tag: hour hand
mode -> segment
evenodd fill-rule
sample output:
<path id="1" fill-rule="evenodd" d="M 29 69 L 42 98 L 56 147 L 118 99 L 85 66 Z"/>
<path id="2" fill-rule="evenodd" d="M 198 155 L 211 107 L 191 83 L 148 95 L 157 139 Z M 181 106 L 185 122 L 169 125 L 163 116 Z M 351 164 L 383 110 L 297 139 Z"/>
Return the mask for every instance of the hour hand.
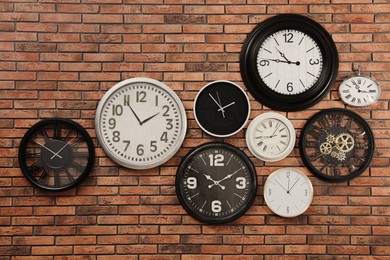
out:
<path id="1" fill-rule="evenodd" d="M 221 109 L 217 111 L 221 111 L 223 116 L 223 118 L 225 118 L 224 111 L 224 110 L 221 105 L 222 104 L 219 104 L 211 94 L 210 92 L 209 95 L 214 102 L 214 103 Z"/>
<path id="2" fill-rule="evenodd" d="M 141 122 L 140 123 L 141 125 L 147 122 L 159 114 L 159 112 L 149 117 Z"/>

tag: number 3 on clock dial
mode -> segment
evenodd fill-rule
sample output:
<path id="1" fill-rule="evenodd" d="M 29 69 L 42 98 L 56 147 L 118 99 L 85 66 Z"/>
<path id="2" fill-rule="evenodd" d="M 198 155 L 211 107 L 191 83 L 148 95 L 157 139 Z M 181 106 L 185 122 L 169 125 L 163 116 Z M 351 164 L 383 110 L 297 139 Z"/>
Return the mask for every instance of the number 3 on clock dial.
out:
<path id="1" fill-rule="evenodd" d="M 173 156 L 175 152 L 179 149 L 184 138 L 186 127 L 186 119 L 184 107 L 176 94 L 168 87 L 162 83 L 151 79 L 141 78 L 136 78 L 121 82 L 112 88 L 103 98 L 99 104 L 98 111 L 96 118 L 96 127 L 99 140 L 108 156 L 118 163 L 129 168 L 140 169 L 145 169 L 154 167 L 163 163 Z"/>

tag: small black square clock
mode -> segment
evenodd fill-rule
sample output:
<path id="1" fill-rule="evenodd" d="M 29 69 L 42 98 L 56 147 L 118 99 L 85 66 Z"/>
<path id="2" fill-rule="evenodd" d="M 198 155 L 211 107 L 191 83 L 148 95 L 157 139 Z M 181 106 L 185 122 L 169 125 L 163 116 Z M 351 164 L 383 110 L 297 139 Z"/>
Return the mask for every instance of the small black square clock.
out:
<path id="1" fill-rule="evenodd" d="M 250 114 L 250 105 L 248 97 L 244 91 L 236 84 L 232 82 L 223 80 L 218 80 L 210 83 L 203 87 L 198 93 L 194 102 L 194 112 L 195 120 L 203 131 L 210 135 L 221 138 L 231 136 L 237 133 L 245 126 Z"/>

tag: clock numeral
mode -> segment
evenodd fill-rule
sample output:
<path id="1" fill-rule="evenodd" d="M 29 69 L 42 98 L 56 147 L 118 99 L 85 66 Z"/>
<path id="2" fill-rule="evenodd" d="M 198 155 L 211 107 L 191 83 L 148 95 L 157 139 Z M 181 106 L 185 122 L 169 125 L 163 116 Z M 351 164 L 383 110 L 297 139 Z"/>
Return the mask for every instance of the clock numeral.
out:
<path id="1" fill-rule="evenodd" d="M 306 138 L 304 143 L 306 148 L 318 148 L 320 144 L 319 143 L 318 141 L 308 141 Z"/>
<path id="2" fill-rule="evenodd" d="M 291 82 L 287 83 L 287 90 L 288 92 L 292 92 L 293 90 L 293 84 L 294 83 Z"/>
<path id="3" fill-rule="evenodd" d="M 160 138 L 160 141 L 164 141 L 166 144 L 168 141 L 168 137 L 167 132 L 163 132 Z"/>
<path id="4" fill-rule="evenodd" d="M 152 152 L 156 152 L 158 148 L 157 145 L 157 141 L 151 141 L 150 144 L 150 151 Z"/>
<path id="5" fill-rule="evenodd" d="M 321 127 L 325 128 L 329 128 L 331 125 L 327 117 L 325 116 L 321 117 L 319 120 L 318 118 L 318 123 L 319 123 Z"/>
<path id="6" fill-rule="evenodd" d="M 137 150 L 136 151 L 138 156 L 142 156 L 144 153 L 144 145 L 143 144 L 139 144 L 137 147 Z"/>
<path id="7" fill-rule="evenodd" d="M 116 122 L 115 118 L 110 118 L 108 121 L 109 125 L 109 129 L 114 129 L 116 126 Z"/>
<path id="8" fill-rule="evenodd" d="M 120 140 L 120 132 L 118 131 L 114 131 L 113 134 L 112 141 L 115 142 L 119 142 Z"/>
<path id="9" fill-rule="evenodd" d="M 291 33 L 286 33 L 284 34 L 283 34 L 285 41 L 285 43 L 293 43 L 293 34 Z"/>
<path id="10" fill-rule="evenodd" d="M 112 113 L 113 116 L 121 116 L 123 113 L 123 106 L 121 105 L 113 105 L 112 108 L 113 108 Z"/>
<path id="11" fill-rule="evenodd" d="M 238 181 L 238 184 L 236 184 L 236 188 L 239 189 L 245 189 L 246 187 L 246 179 L 243 177 L 237 177 L 236 180 L 237 183 Z"/>
<path id="12" fill-rule="evenodd" d="M 166 129 L 169 130 L 173 129 L 173 119 L 171 119 L 167 118 L 166 121 L 167 122 Z"/>
<path id="13" fill-rule="evenodd" d="M 194 177 L 189 177 L 187 180 L 187 188 L 192 189 L 198 188 L 197 187 L 197 179 Z"/>
<path id="14" fill-rule="evenodd" d="M 312 125 L 309 131 L 309 134 L 315 138 L 318 139 L 320 139 L 321 135 L 322 137 L 323 132 L 321 128 L 317 126 L 313 125 Z"/>
<path id="15" fill-rule="evenodd" d="M 318 59 L 315 60 L 311 59 L 309 61 L 310 66 L 311 65 L 316 65 L 320 63 L 320 60 Z"/>
<path id="16" fill-rule="evenodd" d="M 287 214 L 291 213 L 290 212 L 290 208 L 291 207 L 287 206 L 286 211 Z"/>
<path id="17" fill-rule="evenodd" d="M 268 189 L 268 195 L 271 196 L 272 194 L 272 189 Z"/>
<path id="18" fill-rule="evenodd" d="M 213 200 L 215 201 L 212 201 L 211 205 L 211 209 L 214 213 L 218 213 L 222 211 L 222 206 L 220 205 L 222 205 L 221 201 L 217 200 Z"/>
<path id="19" fill-rule="evenodd" d="M 286 174 L 286 176 L 289 180 L 290 176 L 290 171 L 287 171 Z"/>
<path id="20" fill-rule="evenodd" d="M 164 110 L 165 110 L 163 114 L 163 117 L 168 117 L 169 115 L 169 111 L 170 109 L 168 105 L 165 105 L 161 108 Z"/>
<path id="21" fill-rule="evenodd" d="M 158 106 L 158 102 L 159 104 L 158 99 L 158 95 L 156 95 L 155 98 L 155 106 Z"/>
<path id="22" fill-rule="evenodd" d="M 306 188 L 304 191 L 304 196 L 307 197 L 308 195 L 308 190 Z"/>
<path id="23" fill-rule="evenodd" d="M 210 162 L 210 166 L 214 166 L 218 167 L 220 166 L 224 166 L 224 162 L 223 164 L 224 159 L 224 155 L 222 154 L 210 154 L 209 156 Z"/>
<path id="24" fill-rule="evenodd" d="M 123 143 L 127 144 L 126 145 L 124 151 L 126 152 L 127 151 L 129 146 L 130 146 L 130 140 L 123 140 Z"/>
<path id="25" fill-rule="evenodd" d="M 270 62 L 267 60 L 261 60 L 259 63 L 259 65 L 264 67 L 265 66 L 269 66 Z"/>
<path id="26" fill-rule="evenodd" d="M 130 106 L 130 95 L 124 95 L 124 104 L 123 102 L 124 106 Z"/>
<path id="27" fill-rule="evenodd" d="M 146 101 L 146 92 L 144 91 L 137 91 L 136 94 L 136 102 L 143 103 L 147 102 Z"/>

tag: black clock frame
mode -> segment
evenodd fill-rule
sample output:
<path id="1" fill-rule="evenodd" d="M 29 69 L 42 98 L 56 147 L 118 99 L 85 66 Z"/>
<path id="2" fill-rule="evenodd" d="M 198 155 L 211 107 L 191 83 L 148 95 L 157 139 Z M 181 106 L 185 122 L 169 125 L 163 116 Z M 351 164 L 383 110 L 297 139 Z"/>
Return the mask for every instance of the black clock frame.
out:
<path id="1" fill-rule="evenodd" d="M 337 49 L 330 34 L 318 23 L 311 19 L 300 15 L 292 14 L 280 14 L 264 21 L 254 28 L 245 41 L 240 56 L 240 67 L 241 75 L 246 86 L 255 99 L 266 106 L 272 109 L 289 112 L 302 110 L 312 106 L 320 101 L 331 89 L 337 77 L 339 62 Z M 278 31 L 287 29 L 300 31 L 311 37 L 318 45 L 321 51 L 323 58 L 323 66 L 321 74 L 315 84 L 309 89 L 302 93 L 294 95 L 285 95 L 272 91 L 264 82 L 259 75 L 257 69 L 257 55 L 261 45 L 267 37 Z"/>
<path id="2" fill-rule="evenodd" d="M 309 170 L 312 173 L 317 177 L 322 180 L 330 182 L 342 182 L 350 180 L 355 178 L 362 174 L 369 166 L 373 158 L 375 150 L 375 141 L 373 133 L 368 123 L 358 114 L 352 111 L 347 109 L 337 108 L 327 109 L 321 111 L 317 113 L 308 120 L 304 126 L 301 132 L 299 140 L 299 149 L 302 160 L 305 165 Z M 312 165 L 309 157 L 305 151 L 304 142 L 311 126 L 321 117 L 325 115 L 332 113 L 341 113 L 353 117 L 365 128 L 368 139 L 370 141 L 368 144 L 368 156 L 366 161 L 364 165 L 357 171 L 355 173 L 343 176 L 332 176 L 324 174 L 319 171 Z"/>
<path id="3" fill-rule="evenodd" d="M 70 189 L 78 184 L 88 176 L 92 169 L 94 164 L 95 156 L 94 144 L 90 136 L 86 130 L 79 124 L 69 119 L 55 118 L 49 119 L 44 119 L 40 121 L 35 124 L 26 132 L 21 141 L 19 147 L 18 153 L 19 165 L 25 177 L 34 185 L 42 189 L 52 191 L 60 191 Z M 69 126 L 69 128 L 76 130 L 78 134 L 80 134 L 83 140 L 86 144 L 88 151 L 88 156 L 87 163 L 83 171 L 74 181 L 62 186 L 54 187 L 56 186 L 47 186 L 39 182 L 39 180 L 35 179 L 32 175 L 28 165 L 26 164 L 27 150 L 28 145 L 38 130 L 39 131 L 46 126 L 53 125 L 56 124 L 60 124 Z M 52 140 L 56 140 L 56 137 L 48 137 Z"/>
<path id="4" fill-rule="evenodd" d="M 187 212 L 190 215 L 196 219 L 206 223 L 215 225 L 222 224 L 235 220 L 245 214 L 246 211 L 250 208 L 254 201 L 256 196 L 257 190 L 257 177 L 255 168 L 252 162 L 248 156 L 242 151 L 238 148 L 232 145 L 227 143 L 217 142 L 211 142 L 200 145 L 196 147 L 187 154 L 182 160 L 177 170 L 175 183 L 176 193 L 180 203 Z M 232 215 L 226 217 L 220 218 L 212 218 L 214 217 L 207 218 L 195 211 L 190 208 L 184 198 L 185 196 L 180 187 L 183 179 L 181 179 L 188 164 L 197 154 L 208 149 L 225 149 L 230 151 L 236 154 L 245 164 L 248 168 L 251 178 L 251 186 L 250 188 L 252 193 L 247 196 L 251 196 L 250 197 L 245 206 L 238 211 Z"/>

